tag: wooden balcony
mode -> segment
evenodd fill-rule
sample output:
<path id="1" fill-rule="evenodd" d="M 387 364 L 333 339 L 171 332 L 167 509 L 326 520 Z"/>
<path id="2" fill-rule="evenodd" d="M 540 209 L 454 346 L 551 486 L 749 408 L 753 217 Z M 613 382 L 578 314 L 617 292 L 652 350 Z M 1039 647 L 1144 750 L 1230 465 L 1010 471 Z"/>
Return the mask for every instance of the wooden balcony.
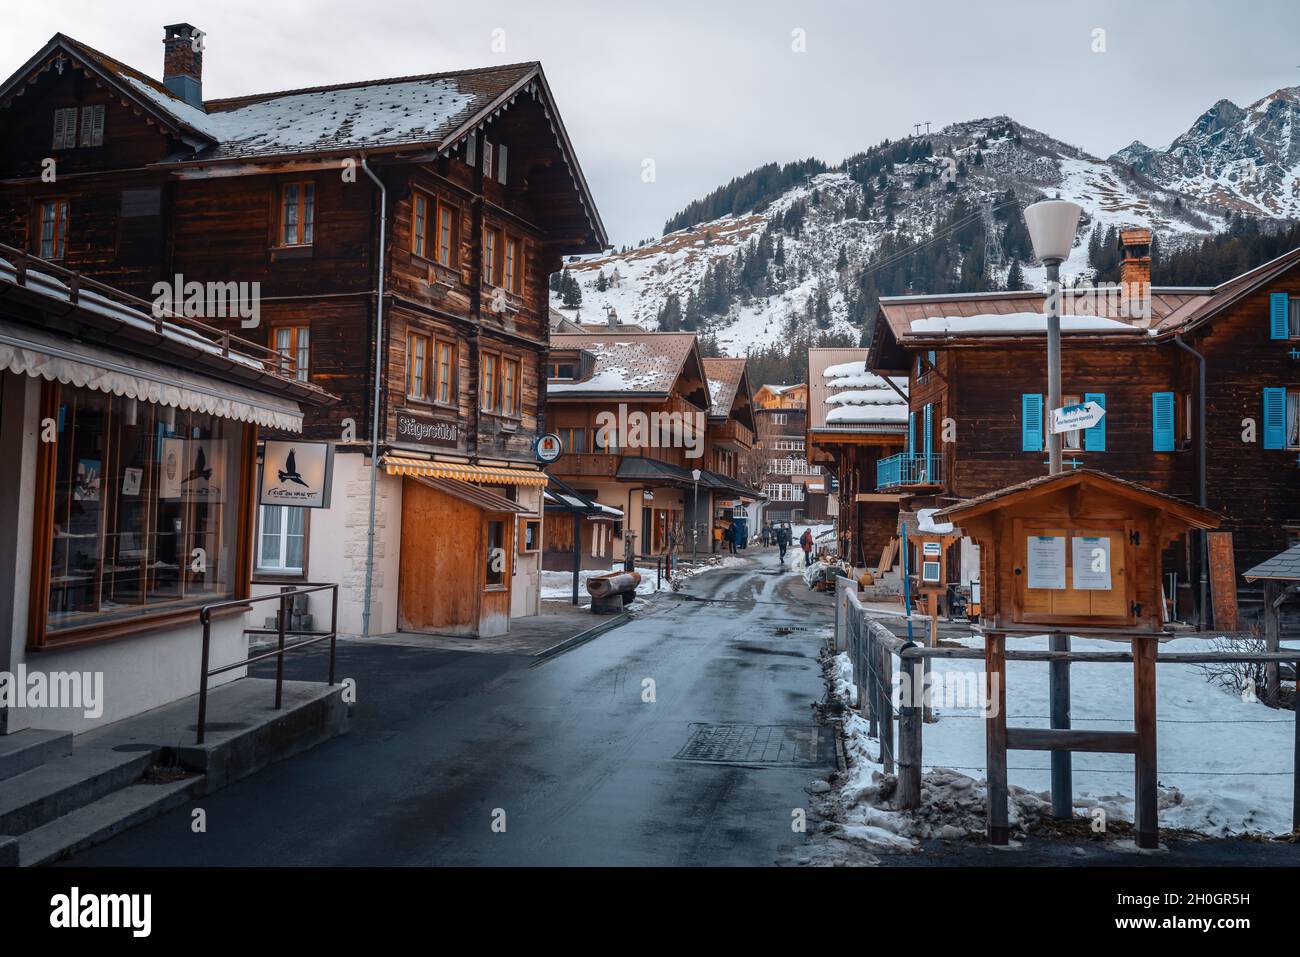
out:
<path id="1" fill-rule="evenodd" d="M 751 450 L 754 446 L 755 439 L 754 432 L 734 419 L 730 419 L 719 425 L 710 426 L 709 432 L 714 444 L 742 452 Z"/>
<path id="2" fill-rule="evenodd" d="M 561 456 L 550 469 L 552 473 L 563 478 L 615 478 L 622 458 L 621 454 L 589 453 L 567 453 Z"/>

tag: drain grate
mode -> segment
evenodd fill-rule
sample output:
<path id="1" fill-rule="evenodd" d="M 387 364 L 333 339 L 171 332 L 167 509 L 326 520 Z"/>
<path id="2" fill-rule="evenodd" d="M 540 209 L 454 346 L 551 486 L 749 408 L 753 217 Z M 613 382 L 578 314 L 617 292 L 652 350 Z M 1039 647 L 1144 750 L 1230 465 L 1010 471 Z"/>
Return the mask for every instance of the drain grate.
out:
<path id="1" fill-rule="evenodd" d="M 817 725 L 799 726 L 739 724 L 702 724 L 693 726 L 692 736 L 676 755 L 674 759 L 699 763 L 816 768 L 834 765 L 835 745 L 833 733 L 829 727 Z"/>

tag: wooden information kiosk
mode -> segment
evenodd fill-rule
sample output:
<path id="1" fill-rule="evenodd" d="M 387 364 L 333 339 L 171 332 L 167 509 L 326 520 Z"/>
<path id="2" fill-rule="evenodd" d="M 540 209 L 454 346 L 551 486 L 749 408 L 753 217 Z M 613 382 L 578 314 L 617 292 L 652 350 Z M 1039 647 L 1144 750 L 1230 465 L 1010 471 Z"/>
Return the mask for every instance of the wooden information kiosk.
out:
<path id="1" fill-rule="evenodd" d="M 1158 847 L 1155 665 L 1159 639 L 1164 634 L 1161 574 L 1162 549 L 1189 530 L 1216 528 L 1220 519 L 1208 510 L 1095 470 L 1081 469 L 1020 483 L 952 506 L 934 515 L 936 520 L 956 522 L 980 547 L 982 598 L 980 625 L 985 637 L 988 830 L 990 844 L 1008 844 L 1007 752 L 1013 750 L 1132 753 L 1135 757 L 1135 826 L 1139 848 Z M 1063 642 L 1033 659 L 1064 664 L 1087 661 L 1129 661 L 1130 655 L 1104 651 L 1070 652 L 1067 637 L 1126 640 L 1131 644 L 1134 673 L 1134 732 L 1070 729 L 1067 678 L 1064 701 L 1053 701 L 1052 729 L 1008 728 L 1006 722 L 1006 636 L 1045 635 Z"/>

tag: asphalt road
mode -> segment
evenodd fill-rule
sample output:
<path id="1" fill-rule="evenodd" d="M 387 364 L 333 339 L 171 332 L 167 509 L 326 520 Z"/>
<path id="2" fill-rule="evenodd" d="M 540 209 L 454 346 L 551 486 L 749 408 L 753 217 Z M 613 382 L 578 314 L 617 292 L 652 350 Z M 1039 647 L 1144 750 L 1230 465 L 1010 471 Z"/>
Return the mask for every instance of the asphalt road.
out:
<path id="1" fill-rule="evenodd" d="M 805 840 L 792 829 L 793 811 L 809 804 L 805 786 L 834 767 L 834 747 L 816 729 L 811 706 L 825 694 L 817 654 L 831 611 L 828 599 L 810 594 L 797 576 L 777 571 L 774 552 L 761 552 L 743 566 L 713 570 L 691 580 L 680 595 L 662 596 L 629 623 L 552 659 L 434 650 L 356 641 L 340 643 L 339 675 L 358 681 L 351 732 L 88 850 L 68 862 L 79 865 L 770 865 Z M 321 663 L 312 651 L 296 657 L 289 669 L 294 677 L 317 678 Z M 191 833 L 191 808 L 206 809 L 207 833 Z M 698 732 L 696 759 L 678 756 Z"/>

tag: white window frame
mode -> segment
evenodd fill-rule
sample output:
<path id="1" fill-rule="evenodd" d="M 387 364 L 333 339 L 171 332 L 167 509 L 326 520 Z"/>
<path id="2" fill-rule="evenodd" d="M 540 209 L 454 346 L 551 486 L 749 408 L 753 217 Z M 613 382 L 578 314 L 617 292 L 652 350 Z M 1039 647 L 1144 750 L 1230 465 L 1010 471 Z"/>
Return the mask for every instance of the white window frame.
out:
<path id="1" fill-rule="evenodd" d="M 259 506 L 256 571 L 260 573 L 283 575 L 301 575 L 305 573 L 307 557 L 307 529 L 310 510 L 299 506 L 279 505 L 263 505 Z M 302 567 L 285 566 L 284 562 L 290 537 L 289 520 L 291 510 L 301 511 L 302 515 L 302 530 L 299 536 L 302 540 Z M 268 512 L 272 509 L 281 509 L 279 527 L 274 533 L 279 543 L 279 565 L 270 565 L 265 562 L 263 551 L 267 530 Z"/>

